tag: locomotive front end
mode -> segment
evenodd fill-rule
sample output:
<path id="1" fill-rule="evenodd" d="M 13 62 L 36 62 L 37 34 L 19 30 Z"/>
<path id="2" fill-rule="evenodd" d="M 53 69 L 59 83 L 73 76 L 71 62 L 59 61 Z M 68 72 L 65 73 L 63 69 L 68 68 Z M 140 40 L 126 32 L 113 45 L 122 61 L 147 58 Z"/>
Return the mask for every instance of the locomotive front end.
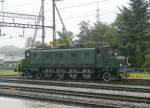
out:
<path id="1" fill-rule="evenodd" d="M 127 77 L 128 75 L 128 67 L 127 69 L 128 65 L 127 67 L 128 64 L 126 58 L 123 56 L 116 56 L 116 61 L 119 66 L 117 67 L 119 67 L 117 71 L 119 76 L 122 77 Z"/>

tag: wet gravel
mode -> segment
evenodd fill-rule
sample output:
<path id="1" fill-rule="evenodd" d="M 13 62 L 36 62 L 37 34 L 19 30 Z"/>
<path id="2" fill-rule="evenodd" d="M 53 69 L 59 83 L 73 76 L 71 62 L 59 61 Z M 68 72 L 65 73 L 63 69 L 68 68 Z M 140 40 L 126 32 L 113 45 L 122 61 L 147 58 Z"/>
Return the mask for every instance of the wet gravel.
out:
<path id="1" fill-rule="evenodd" d="M 0 97 L 0 107 L 3 108 L 81 108 L 83 107 L 76 106 L 68 105 L 57 103 L 47 102 L 39 101 L 31 100 L 21 99 L 6 97 Z"/>

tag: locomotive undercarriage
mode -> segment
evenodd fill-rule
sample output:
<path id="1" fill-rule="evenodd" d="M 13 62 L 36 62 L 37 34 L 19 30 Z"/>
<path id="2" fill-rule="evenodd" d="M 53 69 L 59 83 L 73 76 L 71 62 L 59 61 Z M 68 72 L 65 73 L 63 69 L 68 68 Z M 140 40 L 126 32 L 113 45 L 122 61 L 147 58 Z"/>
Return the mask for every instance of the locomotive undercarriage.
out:
<path id="1" fill-rule="evenodd" d="M 105 81 L 110 81 L 112 78 L 117 77 L 115 78 L 120 79 L 120 75 L 118 75 L 117 71 L 116 71 L 112 69 L 102 69 L 86 68 L 39 68 L 38 71 L 34 71 L 30 69 L 28 69 L 22 72 L 22 76 L 26 78 L 31 77 L 37 79 L 46 79 L 44 78 L 49 79 L 60 79 L 58 80 L 69 79 L 74 80 L 83 79 L 87 80 L 94 79 L 103 79 Z"/>

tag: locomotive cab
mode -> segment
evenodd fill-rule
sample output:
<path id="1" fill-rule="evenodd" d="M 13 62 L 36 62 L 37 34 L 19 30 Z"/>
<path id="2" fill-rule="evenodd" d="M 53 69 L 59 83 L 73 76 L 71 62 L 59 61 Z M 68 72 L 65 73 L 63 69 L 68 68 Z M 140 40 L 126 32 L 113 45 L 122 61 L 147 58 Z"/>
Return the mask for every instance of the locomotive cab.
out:
<path id="1" fill-rule="evenodd" d="M 121 70 L 125 69 L 124 68 L 124 63 L 125 59 L 124 57 L 119 55 L 119 51 L 116 48 L 112 47 L 101 47 L 97 49 L 96 62 L 96 66 L 98 69 L 97 71 L 99 72 L 96 74 L 100 74 L 100 76 L 101 76 L 103 80 L 108 81 L 112 79 L 120 79 L 121 75 L 119 74 L 121 74 Z"/>

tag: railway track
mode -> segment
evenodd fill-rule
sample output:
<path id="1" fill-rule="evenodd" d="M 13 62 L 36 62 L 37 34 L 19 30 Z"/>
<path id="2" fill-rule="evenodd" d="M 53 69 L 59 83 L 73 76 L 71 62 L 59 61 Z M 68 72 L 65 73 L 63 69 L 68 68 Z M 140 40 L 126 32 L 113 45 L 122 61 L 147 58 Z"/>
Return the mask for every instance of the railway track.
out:
<path id="1" fill-rule="evenodd" d="M 127 105 L 133 105 L 133 103 L 137 103 L 134 105 L 141 103 L 147 104 L 150 105 L 150 96 L 148 97 L 140 97 L 125 95 L 120 95 L 123 93 L 112 94 L 114 93 L 103 93 L 98 91 L 94 89 L 81 89 L 70 87 L 71 88 L 66 87 L 62 87 L 46 86 L 42 86 L 30 84 L 25 84 L 7 83 L 1 83 L 0 86 L 0 94 L 7 95 L 23 97 L 31 98 L 35 98 L 45 100 L 52 100 L 71 103 L 78 104 L 85 106 L 101 107 L 114 108 L 122 108 L 124 105 L 124 107 Z M 108 104 L 108 99 L 110 103 Z M 122 102 L 127 102 L 125 103 L 120 103 Z M 104 102 L 105 99 L 107 102 Z M 116 101 L 118 101 L 117 103 L 116 105 Z"/>
<path id="2" fill-rule="evenodd" d="M 91 83 L 97 83 L 112 84 L 118 84 L 133 85 L 137 85 L 142 86 L 140 85 L 145 86 L 150 86 L 150 79 L 123 79 L 121 80 L 106 82 L 102 80 L 95 80 L 97 81 L 93 80 L 88 81 L 90 80 L 73 80 L 75 81 L 71 80 L 66 80 L 68 81 L 63 80 L 61 81 L 66 82 L 76 82 Z M 14 80 L 27 80 L 32 81 L 30 80 L 35 81 L 33 80 L 38 81 L 59 81 L 57 80 L 53 80 L 45 79 L 47 80 L 43 79 L 39 80 L 29 78 L 27 79 L 23 78 L 25 79 L 20 78 L 22 77 L 16 76 L 10 76 L 12 77 L 4 76 L 0 76 L 0 80 L 10 81 Z"/>
<path id="3" fill-rule="evenodd" d="M 135 96 L 125 96 L 110 94 L 103 94 L 99 93 L 85 92 L 79 91 L 65 90 L 49 89 L 37 88 L 39 89 L 32 87 L 27 87 L 13 86 L 9 86 L 1 85 L 1 89 L 6 89 L 15 88 L 15 90 L 35 92 L 44 93 L 57 94 L 55 93 L 63 95 L 69 95 L 83 97 L 93 98 L 97 99 L 100 98 L 107 99 L 118 100 L 130 102 L 145 103 L 150 104 L 150 97 L 136 97 L 135 99 Z"/>
<path id="4" fill-rule="evenodd" d="M 135 85 L 134 86 L 132 85 L 122 84 L 116 83 L 118 84 L 114 83 L 93 83 L 79 82 L 75 82 L 59 81 L 54 81 L 38 80 L 33 80 L 23 79 L 25 80 L 19 79 L 10 79 L 0 78 L 0 82 L 6 82 L 15 83 L 30 84 L 45 85 L 58 86 L 69 87 L 84 88 L 98 89 L 102 89 L 113 90 L 124 91 L 137 92 L 150 93 L 150 87 L 148 86 L 143 86 L 143 85 L 141 86 L 137 85 L 139 86 Z"/>
<path id="5" fill-rule="evenodd" d="M 50 101 L 54 101 L 66 103 L 69 104 L 67 103 L 78 105 L 91 107 L 106 108 L 121 108 L 120 106 L 116 106 L 108 105 L 100 103 L 98 103 L 94 101 L 85 100 L 85 99 L 86 99 L 90 97 L 94 97 L 89 95 L 87 97 L 85 94 L 81 94 L 77 92 L 71 92 L 63 90 L 57 90 L 45 89 L 33 87 L 29 87 L 13 86 L 5 85 L 1 85 L 0 92 L 0 94 L 6 96 L 21 97 L 33 99 L 43 100 Z M 83 100 L 79 99 L 78 98 L 77 100 L 78 96 L 82 96 L 82 99 L 84 99 L 84 102 Z M 51 95 L 50 97 L 48 96 Z M 40 94 L 42 95 L 39 95 Z"/>
<path id="6" fill-rule="evenodd" d="M 122 85 L 118 83 L 109 84 L 103 83 L 80 82 L 76 82 L 58 81 L 34 80 L 24 79 L 6 78 L 0 78 L 0 93 L 1 95 L 5 95 L 30 98 L 36 99 L 56 101 L 74 104 L 78 104 L 84 106 L 88 106 L 102 108 L 115 108 L 130 107 L 125 105 L 130 105 L 134 107 L 137 104 L 145 104 L 149 106 L 150 104 L 150 87 L 148 86 L 126 85 Z M 109 101 L 111 102 L 109 104 L 108 100 Z M 138 108 L 142 108 L 141 106 Z M 117 104 L 120 103 L 119 105 Z"/>

